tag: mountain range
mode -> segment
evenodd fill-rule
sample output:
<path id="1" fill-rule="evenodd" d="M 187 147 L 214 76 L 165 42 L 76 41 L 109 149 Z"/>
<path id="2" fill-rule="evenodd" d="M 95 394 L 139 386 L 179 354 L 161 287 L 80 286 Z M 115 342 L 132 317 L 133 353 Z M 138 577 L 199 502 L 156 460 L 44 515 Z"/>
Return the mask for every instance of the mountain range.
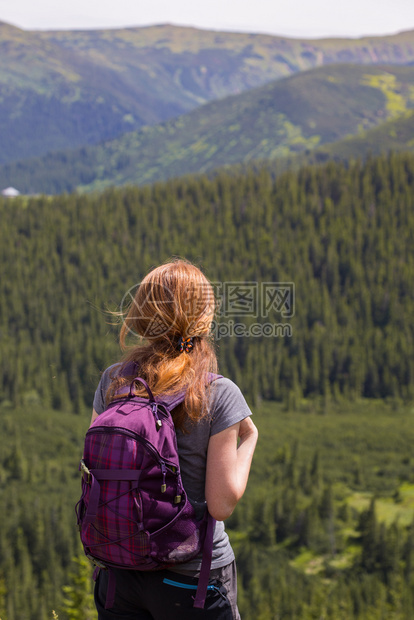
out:
<path id="1" fill-rule="evenodd" d="M 414 66 L 331 65 L 302 72 L 248 91 L 200 106 L 193 111 L 168 122 L 129 133 L 97 145 L 52 153 L 42 157 L 0 167 L 0 184 L 9 185 L 18 180 L 19 188 L 26 192 L 58 193 L 77 189 L 85 191 L 98 190 L 113 184 L 143 184 L 191 173 L 207 172 L 219 167 L 261 160 L 283 158 L 316 151 L 321 159 L 331 156 L 359 156 L 362 142 L 368 144 L 371 132 L 390 121 L 410 123 L 410 111 L 414 109 Z M 381 143 L 379 136 L 389 135 L 383 132 L 374 135 L 373 142 Z M 406 148 L 412 148 L 408 142 L 409 132 L 406 136 Z"/>
<path id="2" fill-rule="evenodd" d="M 263 35 L 215 32 L 167 25 L 117 30 L 91 31 L 28 32 L 0 22 L 0 165 L 0 186 L 13 185 L 26 192 L 48 192 L 98 189 L 114 183 L 144 183 L 188 173 L 208 171 L 217 167 L 263 159 L 274 159 L 318 150 L 322 157 L 354 152 L 364 142 L 366 133 L 379 128 L 372 140 L 376 143 L 389 135 L 379 127 L 402 114 L 407 127 L 410 109 L 414 106 L 414 31 L 391 36 L 350 39 L 301 40 Z M 333 146 L 345 138 L 346 144 Z"/>

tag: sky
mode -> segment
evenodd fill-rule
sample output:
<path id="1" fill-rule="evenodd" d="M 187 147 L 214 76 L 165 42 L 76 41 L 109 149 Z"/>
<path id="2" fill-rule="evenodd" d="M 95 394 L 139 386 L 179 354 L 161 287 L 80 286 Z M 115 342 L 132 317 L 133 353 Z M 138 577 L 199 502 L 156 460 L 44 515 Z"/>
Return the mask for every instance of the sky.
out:
<path id="1" fill-rule="evenodd" d="M 404 30 L 414 29 L 414 0 L 347 0 L 341 3 L 328 0 L 235 0 L 231 2 L 223 0 L 210 0 L 203 2 L 192 0 L 69 0 L 65 2 L 49 0 L 0 0 L 0 20 L 25 29 L 85 29 L 130 27 L 166 23 L 218 30 L 265 33 L 296 37 L 359 36 L 391 34 Z"/>

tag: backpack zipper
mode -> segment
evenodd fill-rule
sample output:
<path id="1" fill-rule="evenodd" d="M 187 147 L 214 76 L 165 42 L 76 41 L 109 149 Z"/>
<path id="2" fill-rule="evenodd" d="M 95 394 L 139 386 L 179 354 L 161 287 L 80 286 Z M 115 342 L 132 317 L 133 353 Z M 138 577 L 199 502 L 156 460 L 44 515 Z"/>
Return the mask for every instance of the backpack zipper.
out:
<path id="1" fill-rule="evenodd" d="M 137 441 L 150 453 L 160 466 L 162 473 L 162 478 L 161 493 L 166 492 L 166 479 L 167 469 L 178 478 L 179 472 L 179 468 L 175 465 L 171 463 L 171 464 L 162 459 L 159 453 L 150 442 L 133 431 L 119 427 L 93 427 L 87 431 L 86 435 L 93 435 L 94 433 L 119 434 L 129 436 Z M 181 503 L 181 497 L 178 493 L 174 499 L 174 503 Z"/>
<path id="2" fill-rule="evenodd" d="M 138 401 L 146 406 L 150 405 L 154 418 L 157 431 L 159 431 L 162 426 L 162 421 L 158 414 L 159 410 L 165 418 L 171 417 L 164 404 L 155 401 L 151 402 L 147 401 L 143 403 L 141 397 L 130 397 L 127 402 L 134 401 Z M 109 409 L 113 406 L 119 406 L 120 402 L 125 402 L 125 397 L 121 396 L 120 398 L 115 399 L 108 405 L 107 409 Z"/>

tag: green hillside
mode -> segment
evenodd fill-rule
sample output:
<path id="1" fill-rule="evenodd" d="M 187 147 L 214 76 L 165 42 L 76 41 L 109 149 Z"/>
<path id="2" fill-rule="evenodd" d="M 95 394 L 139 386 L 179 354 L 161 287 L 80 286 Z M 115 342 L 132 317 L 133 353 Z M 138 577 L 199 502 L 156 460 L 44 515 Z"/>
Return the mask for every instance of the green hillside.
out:
<path id="1" fill-rule="evenodd" d="M 35 391 L 34 397 L 54 407 L 79 409 L 90 401 L 100 370 L 119 356 L 112 319 L 104 310 L 117 310 L 128 289 L 136 285 L 151 266 L 177 254 L 202 263 L 213 282 L 257 282 L 249 297 L 260 294 L 261 283 L 295 282 L 298 304 L 294 317 L 286 318 L 272 306 L 265 313 L 255 304 L 246 318 L 238 314 L 237 307 L 221 317 L 224 333 L 218 333 L 218 349 L 222 371 L 239 380 L 252 401 L 268 400 L 297 401 L 302 395 L 349 396 L 414 398 L 413 307 L 414 248 L 412 243 L 414 191 L 414 154 L 397 154 L 347 165 L 332 162 L 322 167 L 309 167 L 273 178 L 267 171 L 237 175 L 217 174 L 214 178 L 182 179 L 145 187 L 114 188 L 98 195 L 23 198 L 0 201 L 1 222 L 0 235 L 0 399 L 19 404 L 21 386 Z M 247 330 L 255 323 L 290 325 L 295 337 L 279 335 L 241 338 L 231 337 L 231 321 L 245 325 Z M 227 295 L 224 284 L 220 288 L 222 297 Z"/>
<path id="2" fill-rule="evenodd" d="M 103 63 L 97 63 L 78 52 L 68 51 L 40 37 L 38 33 L 26 32 L 5 24 L 0 24 L 0 130 L 2 138 L 0 149 L 0 161 L 4 162 L 44 153 L 57 148 L 66 148 L 95 142 L 164 118 L 161 108 L 166 107 L 148 93 L 146 105 L 141 103 L 137 89 L 123 83 L 122 78 Z M 184 110 L 180 105 L 172 109 L 172 115 Z M 143 89 L 146 82 L 141 78 Z"/>
<path id="3" fill-rule="evenodd" d="M 262 85 L 272 80 L 321 65 L 342 62 L 362 64 L 408 64 L 414 61 L 414 32 L 391 36 L 359 39 L 303 40 L 261 35 L 215 32 L 165 25 L 143 28 L 98 31 L 28 32 L 0 22 L 0 130 L 2 137 L 0 148 L 0 163 L 41 155 L 49 151 L 90 144 L 118 136 L 125 132 L 161 122 L 187 112 L 204 103 Z"/>
<path id="4" fill-rule="evenodd" d="M 377 155 L 385 150 L 402 151 L 414 151 L 414 110 L 409 110 L 392 119 L 388 120 L 377 127 L 363 132 L 357 136 L 353 136 L 318 149 L 315 154 L 316 161 L 331 157 L 345 159 L 364 157 L 370 154 Z"/>
<path id="5" fill-rule="evenodd" d="M 244 620 L 311 620 L 411 620 L 414 616 L 414 423 L 414 325 L 412 320 L 414 300 L 414 154 L 400 153 L 345 164 L 334 162 L 273 177 L 266 170 L 182 179 L 141 187 L 112 188 L 98 194 L 0 200 L 0 619 L 5 620 L 52 620 L 52 608 L 62 620 L 95 620 L 90 594 L 90 569 L 70 560 L 80 552 L 74 509 L 80 490 L 78 462 L 100 371 L 120 357 L 112 311 L 120 310 L 121 301 L 151 267 L 179 254 L 199 264 L 215 283 L 219 306 L 214 331 L 221 373 L 237 381 L 252 407 L 260 435 L 247 493 L 226 524 L 237 556 L 240 612 Z M 295 284 L 294 313 L 274 302 L 277 285 Z M 268 331 L 270 326 L 291 326 L 289 332 Z M 231 325 L 242 326 L 245 336 L 231 332 Z"/>
<path id="6" fill-rule="evenodd" d="M 412 589 L 414 584 L 413 553 L 414 480 L 412 450 L 414 435 L 412 407 L 368 400 L 332 405 L 326 415 L 311 413 L 312 403 L 303 401 L 310 411 L 286 410 L 276 403 L 266 403 L 254 408 L 254 419 L 259 429 L 259 440 L 246 493 L 226 526 L 236 554 L 239 580 L 238 601 L 243 620 L 267 620 L 279 617 L 289 620 L 306 620 L 322 617 L 327 620 L 412 620 L 414 612 Z M 60 620 L 95 620 L 97 616 L 90 594 L 92 590 L 92 569 L 86 559 L 80 564 L 71 561 L 82 554 L 74 514 L 74 505 L 80 496 L 80 476 L 77 468 L 90 415 L 89 409 L 76 416 L 66 411 L 57 412 L 31 401 L 28 394 L 24 406 L 16 409 L 0 404 L 0 434 L 9 440 L 2 445 L 0 464 L 0 617 L 5 620 L 52 620 L 52 609 L 56 610 Z"/>
<path id="7" fill-rule="evenodd" d="M 13 186 L 26 193 L 57 193 L 74 190 L 89 191 L 114 185 L 147 183 L 187 174 L 208 172 L 219 167 L 265 159 L 274 160 L 309 152 L 322 145 L 335 142 L 348 136 L 365 135 L 366 131 L 404 113 L 414 107 L 414 67 L 370 67 L 354 65 L 333 65 L 299 73 L 238 95 L 209 103 L 173 121 L 127 134 L 102 144 L 72 151 L 52 153 L 42 158 L 20 162 L 0 167 L 0 186 Z M 381 146 L 386 149 L 391 145 L 386 142 Z"/>

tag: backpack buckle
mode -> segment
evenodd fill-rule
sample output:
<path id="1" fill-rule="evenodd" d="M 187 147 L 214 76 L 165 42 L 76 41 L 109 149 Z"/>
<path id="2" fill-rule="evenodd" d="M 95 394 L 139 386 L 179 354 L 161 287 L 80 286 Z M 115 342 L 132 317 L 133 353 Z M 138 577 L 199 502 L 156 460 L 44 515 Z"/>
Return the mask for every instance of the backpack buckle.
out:
<path id="1" fill-rule="evenodd" d="M 85 483 L 90 484 L 91 482 L 91 473 L 87 466 L 86 465 L 83 459 L 81 459 L 80 463 L 80 467 L 82 478 L 85 482 Z"/>
<path id="2" fill-rule="evenodd" d="M 88 559 L 97 567 L 104 570 L 107 570 L 108 568 L 104 563 L 98 560 L 92 556 L 88 554 L 85 554 Z"/>

